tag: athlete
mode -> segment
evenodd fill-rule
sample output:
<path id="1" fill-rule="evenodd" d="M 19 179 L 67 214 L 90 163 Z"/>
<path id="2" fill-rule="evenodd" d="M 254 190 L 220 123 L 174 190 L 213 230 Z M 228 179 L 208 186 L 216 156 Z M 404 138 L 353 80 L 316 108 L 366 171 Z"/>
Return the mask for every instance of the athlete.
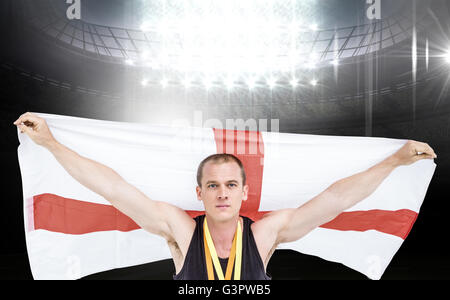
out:
<path id="1" fill-rule="evenodd" d="M 247 200 L 249 190 L 244 169 L 238 157 L 227 154 L 218 154 L 207 157 L 198 167 L 196 194 L 198 199 L 203 202 L 206 214 L 192 219 L 183 209 L 167 203 L 151 199 L 136 188 L 128 183 L 111 168 L 81 156 L 58 142 L 53 136 L 45 120 L 32 113 L 25 113 L 14 122 L 21 132 L 27 134 L 35 143 L 48 149 L 71 176 L 83 185 L 103 197 L 119 210 L 128 216 L 144 229 L 151 233 L 159 235 L 166 239 L 172 255 L 175 267 L 174 279 L 271 279 L 265 270 L 272 255 L 279 244 L 298 240 L 317 227 L 332 220 L 341 213 L 372 194 L 388 175 L 398 166 L 411 164 L 422 159 L 433 159 L 437 157 L 434 151 L 428 144 L 411 140 L 395 153 L 367 170 L 337 181 L 315 197 L 297 208 L 282 209 L 268 213 L 255 222 L 239 214 L 242 202 Z"/>

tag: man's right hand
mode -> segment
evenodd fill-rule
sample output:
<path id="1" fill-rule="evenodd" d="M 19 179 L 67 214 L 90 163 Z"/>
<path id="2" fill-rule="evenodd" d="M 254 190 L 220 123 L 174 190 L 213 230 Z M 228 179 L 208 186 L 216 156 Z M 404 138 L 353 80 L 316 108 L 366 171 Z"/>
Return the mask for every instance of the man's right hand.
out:
<path id="1" fill-rule="evenodd" d="M 48 148 L 56 142 L 56 141 L 51 133 L 45 120 L 41 118 L 34 114 L 27 112 L 19 117 L 14 123 L 19 129 L 20 129 L 21 133 L 25 133 L 37 144 Z"/>
<path id="2" fill-rule="evenodd" d="M 49 129 L 45 120 L 32 113 L 25 113 L 14 123 L 22 133 L 26 133 L 35 143 L 47 148 L 66 171 L 76 180 L 85 187 L 98 194 L 108 201 L 117 209 L 132 219 L 142 228 L 151 233 L 160 235 L 168 241 L 172 251 L 175 244 L 182 254 L 174 258 L 177 272 L 180 271 L 189 246 L 191 237 L 195 228 L 195 221 L 182 209 L 167 203 L 152 200 L 135 187 L 127 182 L 116 172 L 107 166 L 78 154 L 55 140 Z"/>

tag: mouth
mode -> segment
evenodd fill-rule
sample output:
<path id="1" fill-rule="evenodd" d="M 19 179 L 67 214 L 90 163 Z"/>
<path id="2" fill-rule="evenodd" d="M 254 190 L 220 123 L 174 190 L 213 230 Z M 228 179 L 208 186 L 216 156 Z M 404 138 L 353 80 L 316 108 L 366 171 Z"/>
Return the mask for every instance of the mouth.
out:
<path id="1" fill-rule="evenodd" d="M 220 204 L 222 205 L 216 205 L 216 208 L 221 209 L 226 209 L 230 207 L 230 205 Z"/>

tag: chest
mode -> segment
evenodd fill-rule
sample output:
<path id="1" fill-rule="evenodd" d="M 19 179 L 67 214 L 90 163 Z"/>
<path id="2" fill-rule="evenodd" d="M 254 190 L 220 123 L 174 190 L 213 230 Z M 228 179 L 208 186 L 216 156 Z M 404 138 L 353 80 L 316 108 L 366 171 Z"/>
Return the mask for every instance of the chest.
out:
<path id="1" fill-rule="evenodd" d="M 207 279 L 206 262 L 203 241 L 202 231 L 196 230 L 189 247 L 189 250 L 185 258 L 181 253 L 174 245 L 169 246 L 173 255 L 177 274 L 174 279 Z M 258 251 L 255 241 L 250 230 L 250 224 L 247 223 L 247 229 L 243 235 L 242 246 L 241 279 L 268 279 L 265 270 L 266 269 Z M 217 245 L 216 248 L 215 246 L 223 272 L 227 267 L 228 259 L 231 249 L 226 247 L 224 248 Z"/>

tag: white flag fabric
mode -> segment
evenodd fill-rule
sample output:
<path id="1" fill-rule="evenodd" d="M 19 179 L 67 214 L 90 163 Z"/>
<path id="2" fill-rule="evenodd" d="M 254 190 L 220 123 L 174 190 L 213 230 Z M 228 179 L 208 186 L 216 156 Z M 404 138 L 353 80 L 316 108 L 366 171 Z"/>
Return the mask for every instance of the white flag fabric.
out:
<path id="1" fill-rule="evenodd" d="M 132 123 L 105 121 L 46 114 L 38 114 L 46 120 L 56 140 L 82 155 L 109 166 L 152 199 L 167 202 L 186 210 L 193 217 L 203 213 L 204 209 L 195 192 L 197 166 L 207 155 L 224 152 L 234 154 L 243 161 L 249 184 L 249 200 L 243 203 L 241 214 L 256 220 L 267 212 L 284 208 L 298 207 L 320 193 L 336 181 L 368 169 L 400 149 L 406 141 L 383 138 L 323 136 L 269 132 L 255 132 L 206 128 L 160 126 Z M 76 279 L 98 272 L 171 258 L 169 248 L 163 238 L 146 232 L 112 206 L 105 199 L 81 185 L 68 174 L 48 150 L 35 144 L 24 134 L 19 134 L 20 144 L 18 154 L 23 185 L 24 217 L 27 249 L 32 273 L 35 279 Z M 380 279 L 384 271 L 410 231 L 417 217 L 436 166 L 432 160 L 421 160 L 411 165 L 398 167 L 386 178 L 374 193 L 330 222 L 317 228 L 296 242 L 281 244 L 279 249 L 291 249 L 345 265 L 364 274 L 371 279 Z"/>

